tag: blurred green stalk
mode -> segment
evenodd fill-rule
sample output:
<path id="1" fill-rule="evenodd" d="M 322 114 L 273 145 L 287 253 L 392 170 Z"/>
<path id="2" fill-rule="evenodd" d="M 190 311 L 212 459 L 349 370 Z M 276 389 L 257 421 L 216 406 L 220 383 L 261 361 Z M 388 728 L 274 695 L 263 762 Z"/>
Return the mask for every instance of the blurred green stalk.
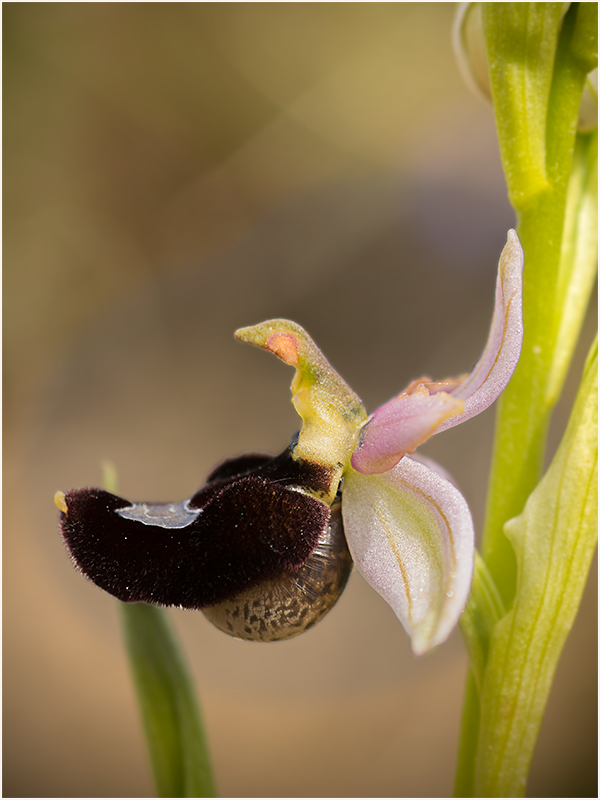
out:
<path id="1" fill-rule="evenodd" d="M 145 731 L 158 797 L 215 797 L 216 793 L 203 723 L 190 676 L 164 609 L 139 603 L 133 604 L 119 603 L 125 641 Z"/>
<path id="2" fill-rule="evenodd" d="M 119 602 L 119 606 L 125 643 L 144 728 L 158 797 L 216 797 L 216 792 L 202 717 L 190 675 L 165 610 L 160 608 L 140 603 L 127 604 Z M 103 484 L 107 491 L 118 494 L 118 481 L 116 471 L 112 465 L 104 464 Z"/>

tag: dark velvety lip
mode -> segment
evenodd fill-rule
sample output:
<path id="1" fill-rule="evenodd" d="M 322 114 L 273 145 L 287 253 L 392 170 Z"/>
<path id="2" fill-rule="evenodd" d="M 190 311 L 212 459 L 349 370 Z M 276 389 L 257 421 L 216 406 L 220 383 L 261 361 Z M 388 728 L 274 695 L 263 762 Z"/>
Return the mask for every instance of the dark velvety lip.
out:
<path id="1" fill-rule="evenodd" d="M 231 598 L 248 588 L 282 573 L 299 569 L 309 558 L 330 521 L 330 507 L 313 494 L 328 479 L 313 464 L 294 460 L 289 449 L 274 458 L 260 454 L 247 455 L 226 461 L 210 474 L 208 482 L 190 499 L 181 503 L 134 503 L 98 488 L 72 490 L 59 497 L 61 533 L 76 567 L 99 587 L 125 602 L 141 602 L 201 609 Z"/>

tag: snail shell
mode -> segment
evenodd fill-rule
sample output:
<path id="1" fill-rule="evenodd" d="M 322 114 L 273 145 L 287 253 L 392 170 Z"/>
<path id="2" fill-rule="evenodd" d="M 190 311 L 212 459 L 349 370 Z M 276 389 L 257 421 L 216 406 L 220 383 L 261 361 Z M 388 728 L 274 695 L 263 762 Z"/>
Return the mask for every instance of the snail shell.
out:
<path id="1" fill-rule="evenodd" d="M 327 614 L 335 604 L 345 587 L 351 572 L 353 562 L 344 537 L 340 502 L 336 501 L 331 508 L 330 522 L 310 557 L 297 571 L 285 571 L 279 576 L 254 586 L 234 597 L 202 610 L 206 618 L 220 630 L 232 636 L 248 641 L 274 641 L 292 638 L 308 630 Z"/>

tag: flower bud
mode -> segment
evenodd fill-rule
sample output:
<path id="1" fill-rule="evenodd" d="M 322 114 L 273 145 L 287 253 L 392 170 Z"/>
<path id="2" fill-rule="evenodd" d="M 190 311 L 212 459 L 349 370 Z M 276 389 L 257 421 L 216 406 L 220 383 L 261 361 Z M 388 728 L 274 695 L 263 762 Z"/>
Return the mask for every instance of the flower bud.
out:
<path id="1" fill-rule="evenodd" d="M 452 42 L 461 75 L 469 88 L 475 95 L 491 103 L 491 93 L 481 10 L 481 3 L 460 3 L 457 10 L 452 35 Z"/>
<path id="2" fill-rule="evenodd" d="M 482 3 L 461 3 L 458 8 L 453 29 L 452 41 L 460 72 L 467 85 L 475 95 L 489 102 L 492 98 L 482 14 Z M 578 131 L 584 133 L 591 131 L 597 126 L 598 87 L 597 80 L 597 67 L 587 74 L 584 87 L 579 116 Z M 561 16 L 563 19 L 571 4 L 562 3 Z M 584 18 L 582 28 L 586 28 L 587 19 Z M 578 59 L 581 55 L 576 51 L 575 55 Z M 574 43 L 579 45 L 579 40 Z"/>

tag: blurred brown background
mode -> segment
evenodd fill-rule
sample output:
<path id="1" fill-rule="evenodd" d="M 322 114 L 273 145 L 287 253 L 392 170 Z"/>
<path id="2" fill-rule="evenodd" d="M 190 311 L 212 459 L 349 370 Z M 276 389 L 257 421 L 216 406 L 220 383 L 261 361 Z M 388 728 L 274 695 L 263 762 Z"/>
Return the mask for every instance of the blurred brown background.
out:
<path id="1" fill-rule="evenodd" d="M 290 317 L 304 325 L 371 411 L 423 371 L 440 378 L 469 369 L 483 347 L 491 312 L 497 258 L 513 217 L 505 198 L 491 111 L 469 95 L 460 81 L 449 44 L 453 4 L 4 4 L 5 146 L 4 335 L 4 796 L 144 796 L 153 792 L 143 739 L 120 637 L 117 603 L 74 572 L 57 533 L 53 492 L 100 481 L 100 461 L 110 457 L 119 469 L 122 493 L 131 499 L 180 500 L 195 492 L 207 472 L 224 457 L 248 450 L 281 451 L 299 424 L 288 398 L 292 371 L 265 354 L 233 341 L 233 329 L 274 316 Z M 432 655 L 416 660 L 391 610 L 355 573 L 339 605 L 314 631 L 284 644 L 256 645 L 229 640 L 196 612 L 172 612 L 201 694 L 220 793 L 226 796 L 448 796 L 452 789 L 466 661 L 459 634 Z M 534 761 L 528 793 L 539 796 L 596 796 L 597 589 L 591 581 L 557 675 Z M 494 414 L 488 413 L 436 439 L 424 450 L 451 471 L 471 503 L 478 531 L 481 527 Z M 588 320 L 563 407 L 556 413 L 554 443 L 561 431 L 595 321 Z"/>

